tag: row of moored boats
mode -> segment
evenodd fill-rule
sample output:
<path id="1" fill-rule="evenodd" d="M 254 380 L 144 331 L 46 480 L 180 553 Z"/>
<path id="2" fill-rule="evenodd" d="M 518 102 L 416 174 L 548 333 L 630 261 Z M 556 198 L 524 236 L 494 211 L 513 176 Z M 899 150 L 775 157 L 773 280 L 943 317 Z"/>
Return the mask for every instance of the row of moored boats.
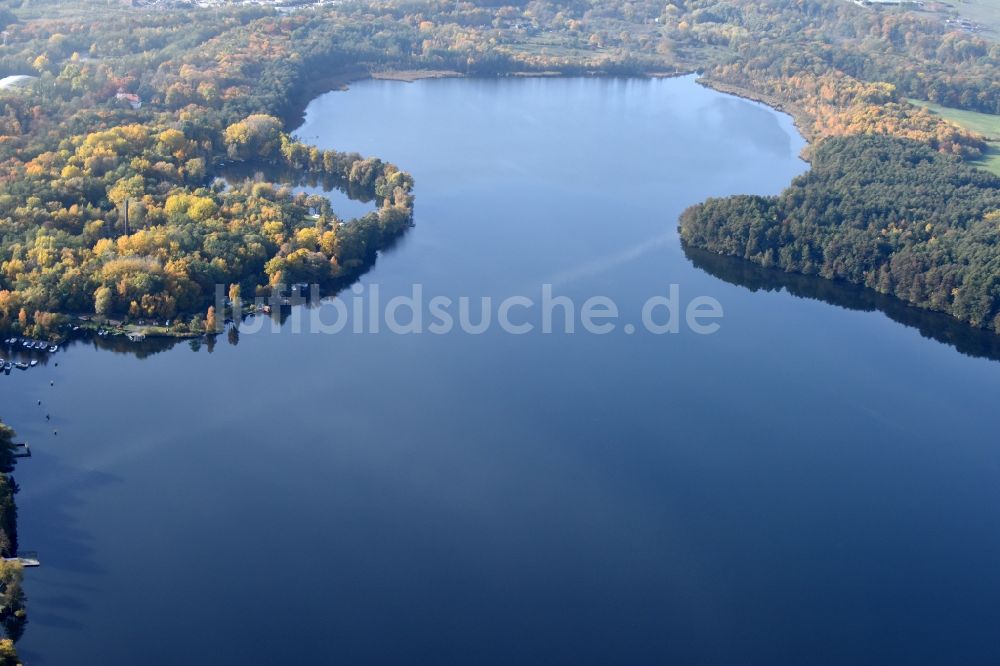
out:
<path id="1" fill-rule="evenodd" d="M 15 348 L 19 346 L 25 350 L 34 350 L 52 353 L 58 352 L 58 345 L 52 345 L 48 343 L 40 341 L 16 338 L 3 339 L 4 344 Z M 37 365 L 38 361 L 34 359 L 27 361 L 4 360 L 0 357 L 0 371 L 8 375 L 14 369 L 26 370 Z"/>
<path id="2" fill-rule="evenodd" d="M 37 360 L 31 360 L 30 362 L 14 361 L 4 361 L 4 359 L 0 358 L 0 369 L 3 373 L 8 374 L 14 369 L 26 370 L 30 367 L 36 366 L 38 362 Z"/>
<path id="3" fill-rule="evenodd" d="M 58 345 L 53 345 L 46 342 L 26 339 L 20 339 L 15 337 L 4 340 L 4 343 L 11 346 L 19 345 L 28 350 L 46 351 L 50 353 L 55 353 L 58 349 Z"/>

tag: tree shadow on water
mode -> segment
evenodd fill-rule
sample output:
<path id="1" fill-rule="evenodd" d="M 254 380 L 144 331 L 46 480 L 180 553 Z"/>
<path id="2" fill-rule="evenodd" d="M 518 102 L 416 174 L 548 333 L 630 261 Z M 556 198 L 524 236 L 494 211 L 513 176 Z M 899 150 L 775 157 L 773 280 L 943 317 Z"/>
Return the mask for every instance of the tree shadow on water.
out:
<path id="1" fill-rule="evenodd" d="M 759 291 L 774 292 L 786 291 L 793 296 L 823 301 L 846 309 L 870 312 L 880 311 L 894 321 L 915 329 L 924 337 L 953 347 L 962 354 L 972 357 L 1000 361 L 1000 335 L 970 326 L 947 315 L 910 306 L 899 299 L 864 287 L 817 277 L 790 273 L 775 269 L 762 267 L 741 258 L 720 255 L 684 245 L 684 253 L 694 266 L 726 282 L 746 288 L 753 292 Z"/>
<path id="2" fill-rule="evenodd" d="M 22 461 L 20 465 L 31 465 L 31 474 L 21 474 L 21 491 L 17 497 L 22 549 L 37 551 L 42 566 L 25 571 L 28 623 L 25 635 L 32 644 L 32 629 L 85 631 L 86 627 L 81 620 L 90 614 L 88 600 L 101 593 L 99 579 L 106 571 L 97 558 L 92 535 L 81 527 L 76 513 L 97 489 L 120 482 L 119 478 L 105 472 L 75 467 L 52 453 L 33 451 L 32 458 Z M 19 653 L 26 663 L 41 664 L 47 663 L 41 655 L 19 645 Z"/>

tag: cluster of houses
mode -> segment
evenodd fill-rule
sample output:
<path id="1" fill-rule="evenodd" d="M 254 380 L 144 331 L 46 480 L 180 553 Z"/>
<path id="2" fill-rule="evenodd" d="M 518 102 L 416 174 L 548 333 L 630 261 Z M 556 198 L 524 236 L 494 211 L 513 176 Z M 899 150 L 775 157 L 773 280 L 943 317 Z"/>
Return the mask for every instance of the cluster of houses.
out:
<path id="1" fill-rule="evenodd" d="M 946 19 L 945 23 L 949 26 L 963 30 L 970 33 L 977 33 L 984 30 L 984 26 L 981 25 L 967 19 L 955 18 L 957 19 Z"/>

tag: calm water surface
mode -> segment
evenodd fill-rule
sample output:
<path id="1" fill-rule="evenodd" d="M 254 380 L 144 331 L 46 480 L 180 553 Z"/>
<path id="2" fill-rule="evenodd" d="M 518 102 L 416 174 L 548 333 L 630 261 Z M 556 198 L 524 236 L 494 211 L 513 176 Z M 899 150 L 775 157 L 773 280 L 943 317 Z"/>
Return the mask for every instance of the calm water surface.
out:
<path id="1" fill-rule="evenodd" d="M 315 99 L 298 134 L 325 146 L 382 156 L 410 170 L 417 180 L 416 226 L 362 280 L 390 298 L 420 281 L 427 295 L 538 297 L 543 282 L 574 299 L 606 294 L 634 322 L 643 301 L 677 283 L 683 303 L 703 294 L 718 299 L 726 314 L 716 335 L 603 335 L 294 335 L 291 329 L 192 347 L 187 342 L 144 358 L 77 343 L 33 371 L 0 378 L 0 414 L 32 444 L 36 456 L 18 466 L 21 544 L 39 551 L 44 566 L 27 574 L 30 622 L 20 647 L 30 664 L 595 663 L 996 663 L 1000 657 L 1000 411 L 1000 362 L 968 356 L 878 312 L 854 310 L 780 291 L 752 291 L 693 265 L 677 243 L 677 214 L 705 197 L 739 192 L 776 193 L 807 167 L 797 156 L 804 144 L 787 117 L 755 104 L 704 89 L 692 81 L 557 80 L 367 82 Z"/>

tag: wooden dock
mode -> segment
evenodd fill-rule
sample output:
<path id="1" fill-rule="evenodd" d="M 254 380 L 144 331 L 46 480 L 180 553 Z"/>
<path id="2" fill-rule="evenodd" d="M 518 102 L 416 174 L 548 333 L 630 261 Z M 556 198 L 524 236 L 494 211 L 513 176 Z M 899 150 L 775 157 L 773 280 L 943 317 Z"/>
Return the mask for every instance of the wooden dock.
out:
<path id="1" fill-rule="evenodd" d="M 6 557 L 2 559 L 6 562 L 18 562 L 23 567 L 29 568 L 30 567 L 37 567 L 41 566 L 40 560 L 39 560 L 36 552 L 25 552 L 17 557 Z"/>

